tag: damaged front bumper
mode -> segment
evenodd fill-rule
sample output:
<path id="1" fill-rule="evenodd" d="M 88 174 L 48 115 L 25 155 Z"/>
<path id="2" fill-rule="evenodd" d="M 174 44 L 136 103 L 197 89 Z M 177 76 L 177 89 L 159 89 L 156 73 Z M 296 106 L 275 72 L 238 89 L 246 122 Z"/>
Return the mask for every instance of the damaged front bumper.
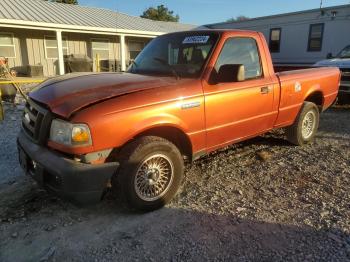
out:
<path id="1" fill-rule="evenodd" d="M 55 193 L 61 197 L 72 201 L 79 204 L 85 204 L 98 202 L 101 198 L 109 180 L 117 170 L 119 163 L 115 162 L 100 164 L 86 164 L 75 161 L 37 144 L 33 143 L 22 130 L 17 139 L 19 158 L 20 163 L 26 174 L 30 175 L 33 179 L 37 181 L 39 185 Z"/>

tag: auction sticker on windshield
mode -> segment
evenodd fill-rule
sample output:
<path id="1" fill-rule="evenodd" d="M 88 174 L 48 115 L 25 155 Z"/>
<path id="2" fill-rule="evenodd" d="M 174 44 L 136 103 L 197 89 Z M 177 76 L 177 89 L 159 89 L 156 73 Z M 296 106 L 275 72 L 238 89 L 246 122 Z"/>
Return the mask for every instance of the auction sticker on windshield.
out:
<path id="1" fill-rule="evenodd" d="M 190 37 L 186 37 L 183 41 L 183 44 L 192 44 L 207 43 L 208 39 L 209 41 L 209 36 L 188 36 Z"/>

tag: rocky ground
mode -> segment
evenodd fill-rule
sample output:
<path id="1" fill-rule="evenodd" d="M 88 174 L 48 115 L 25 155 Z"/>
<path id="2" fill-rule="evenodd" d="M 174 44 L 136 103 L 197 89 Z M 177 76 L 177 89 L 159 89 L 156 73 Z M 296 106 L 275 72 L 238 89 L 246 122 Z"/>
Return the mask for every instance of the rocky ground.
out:
<path id="1" fill-rule="evenodd" d="M 214 153 L 195 162 L 188 168 L 181 193 L 163 209 L 145 214 L 130 211 L 111 195 L 96 206 L 80 208 L 56 198 L 39 189 L 30 179 L 24 176 L 18 164 L 15 139 L 20 123 L 21 109 L 6 106 L 6 120 L 0 124 L 0 261 L 181 261 L 185 260 L 202 261 L 350 261 L 350 107 L 336 107 L 322 114 L 320 130 L 314 144 L 303 147 L 295 147 L 284 141 L 283 131 L 277 131 Z"/>

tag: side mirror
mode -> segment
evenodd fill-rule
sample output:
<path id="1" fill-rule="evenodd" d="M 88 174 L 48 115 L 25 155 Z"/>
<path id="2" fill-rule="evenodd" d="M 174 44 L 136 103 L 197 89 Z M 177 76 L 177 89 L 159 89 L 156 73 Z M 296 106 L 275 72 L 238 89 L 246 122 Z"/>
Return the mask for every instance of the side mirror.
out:
<path id="1" fill-rule="evenodd" d="M 332 53 L 328 53 L 327 55 L 327 59 L 332 59 L 333 58 L 333 54 Z"/>
<path id="2" fill-rule="evenodd" d="M 219 83 L 238 82 L 244 81 L 245 79 L 245 69 L 244 65 L 240 64 L 227 64 L 221 66 L 218 73 L 217 72 L 216 82 Z"/>

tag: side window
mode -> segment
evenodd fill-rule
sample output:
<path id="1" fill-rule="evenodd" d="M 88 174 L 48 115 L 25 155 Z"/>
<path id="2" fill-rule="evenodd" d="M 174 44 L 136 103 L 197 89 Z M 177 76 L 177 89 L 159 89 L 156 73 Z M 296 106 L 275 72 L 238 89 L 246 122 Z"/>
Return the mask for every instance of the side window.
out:
<path id="1" fill-rule="evenodd" d="M 311 52 L 316 51 L 321 51 L 322 49 L 323 33 L 324 29 L 324 25 L 323 23 L 321 24 L 314 24 L 310 25 L 309 37 L 308 46 L 308 51 Z"/>
<path id="2" fill-rule="evenodd" d="M 216 72 L 219 72 L 219 70 L 222 65 L 235 64 L 235 65 L 239 64 L 244 65 L 245 71 L 245 80 L 247 80 L 262 77 L 262 71 L 259 53 L 256 41 L 252 38 L 231 38 L 226 41 L 222 50 L 219 56 L 215 66 Z"/>
<path id="3" fill-rule="evenodd" d="M 16 58 L 16 53 L 15 46 L 14 35 L 10 33 L 0 33 L 0 56 L 3 56 L 9 58 Z"/>
<path id="4" fill-rule="evenodd" d="M 281 34 L 281 28 L 272 28 L 270 32 L 270 37 L 269 46 L 270 52 L 276 53 L 280 52 L 280 48 Z"/>
<path id="5" fill-rule="evenodd" d="M 45 54 L 47 59 L 57 59 L 58 57 L 57 41 L 55 36 L 44 36 L 44 38 Z M 64 55 L 68 55 L 68 43 L 67 38 L 63 37 L 62 40 L 63 49 L 63 53 Z"/>
<path id="6" fill-rule="evenodd" d="M 110 56 L 110 52 L 109 41 L 108 39 L 93 39 L 91 40 L 92 56 L 95 61 L 97 55 L 98 53 L 100 61 L 101 60 L 108 60 Z"/>

